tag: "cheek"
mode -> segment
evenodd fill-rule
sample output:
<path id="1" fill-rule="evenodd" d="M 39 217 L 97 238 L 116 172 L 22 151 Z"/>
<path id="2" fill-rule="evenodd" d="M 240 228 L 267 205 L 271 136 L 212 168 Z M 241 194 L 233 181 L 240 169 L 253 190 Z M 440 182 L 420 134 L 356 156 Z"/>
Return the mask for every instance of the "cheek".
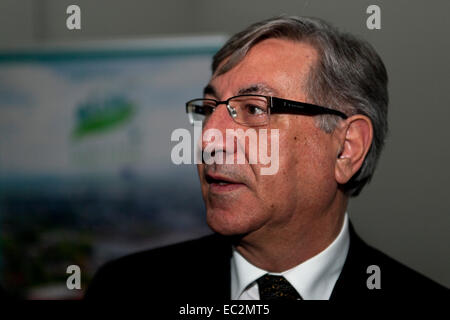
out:
<path id="1" fill-rule="evenodd" d="M 298 180 L 297 176 L 298 172 L 297 168 L 300 161 L 298 157 L 295 156 L 294 147 L 296 145 L 289 141 L 289 136 L 286 130 L 279 129 L 278 150 L 278 171 L 272 175 L 260 175 L 261 167 L 268 167 L 268 165 L 254 165 L 254 172 L 256 172 L 256 184 L 257 191 L 256 193 L 267 211 L 276 210 L 285 203 L 290 194 L 295 191 L 295 186 Z M 275 143 L 272 139 L 270 142 L 271 146 Z"/>
<path id="2" fill-rule="evenodd" d="M 303 192 L 308 193 L 313 197 L 316 198 L 331 191 L 336 185 L 334 177 L 334 160 L 330 153 L 331 149 L 329 145 L 329 138 L 320 133 L 317 135 L 312 135 L 309 137 L 305 138 L 301 145 L 301 150 L 298 157 L 300 159 L 296 166 L 299 173 L 299 179 L 304 182 L 302 186 L 309 189 Z"/>
<path id="3" fill-rule="evenodd" d="M 310 197 L 325 192 L 328 188 L 334 184 L 334 161 L 331 154 L 331 141 L 330 136 L 316 129 L 313 124 L 302 124 L 303 130 L 292 131 L 289 135 L 284 136 L 280 143 L 280 169 L 281 177 L 286 183 L 286 185 L 295 190 L 298 195 L 302 195 Z"/>

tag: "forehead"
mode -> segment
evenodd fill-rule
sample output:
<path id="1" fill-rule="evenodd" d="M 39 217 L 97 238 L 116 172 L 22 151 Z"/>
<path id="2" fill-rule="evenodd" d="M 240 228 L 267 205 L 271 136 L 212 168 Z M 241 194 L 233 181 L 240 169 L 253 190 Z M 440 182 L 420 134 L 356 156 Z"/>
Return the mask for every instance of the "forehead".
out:
<path id="1" fill-rule="evenodd" d="M 301 89 L 309 74 L 309 70 L 317 60 L 317 52 L 312 46 L 306 43 L 280 39 L 269 39 L 261 42 L 252 47 L 244 58 L 239 63 L 226 73 L 220 75 L 214 74 L 209 84 L 213 87 L 218 95 L 234 95 L 249 87 L 255 86 L 266 87 L 275 95 L 293 98 L 302 94 Z M 218 71 L 227 60 L 227 59 L 220 64 Z"/>

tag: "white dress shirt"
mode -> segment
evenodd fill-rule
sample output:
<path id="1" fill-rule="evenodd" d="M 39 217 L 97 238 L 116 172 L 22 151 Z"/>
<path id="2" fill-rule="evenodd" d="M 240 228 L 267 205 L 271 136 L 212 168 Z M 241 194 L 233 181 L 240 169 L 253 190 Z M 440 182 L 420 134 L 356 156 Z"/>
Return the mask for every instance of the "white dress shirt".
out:
<path id="1" fill-rule="evenodd" d="M 313 257 L 290 269 L 281 273 L 274 273 L 268 272 L 253 265 L 249 262 L 233 247 L 233 251 L 231 263 L 231 299 L 236 300 L 259 300 L 259 292 L 256 280 L 267 273 L 271 274 L 284 276 L 289 283 L 296 289 L 303 299 L 308 300 L 328 300 L 330 297 L 335 284 L 340 274 L 348 253 L 350 239 L 349 238 L 348 216 L 346 212 L 342 227 L 340 232 L 334 241 L 325 249 Z"/>

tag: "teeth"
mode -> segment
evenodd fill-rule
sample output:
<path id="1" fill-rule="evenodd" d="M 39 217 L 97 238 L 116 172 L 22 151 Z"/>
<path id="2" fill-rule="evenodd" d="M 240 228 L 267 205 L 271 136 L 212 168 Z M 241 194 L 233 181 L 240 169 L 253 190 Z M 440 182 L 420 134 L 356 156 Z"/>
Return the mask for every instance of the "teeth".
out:
<path id="1" fill-rule="evenodd" d="M 223 182 L 219 182 L 218 184 L 222 186 L 226 185 L 229 183 Z"/>

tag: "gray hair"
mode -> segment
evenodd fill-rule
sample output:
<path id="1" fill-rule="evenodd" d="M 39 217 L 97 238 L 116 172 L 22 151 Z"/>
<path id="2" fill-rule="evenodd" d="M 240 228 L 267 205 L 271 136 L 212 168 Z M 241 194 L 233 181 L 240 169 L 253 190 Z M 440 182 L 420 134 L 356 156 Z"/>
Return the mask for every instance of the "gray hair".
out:
<path id="1" fill-rule="evenodd" d="M 348 115 L 361 114 L 367 116 L 372 122 L 374 134 L 372 144 L 360 169 L 346 184 L 341 186 L 348 196 L 357 196 L 365 185 L 371 180 L 384 144 L 388 129 L 387 116 L 388 95 L 387 86 L 388 79 L 386 69 L 381 59 L 369 43 L 354 36 L 340 31 L 324 21 L 316 18 L 280 16 L 256 23 L 231 37 L 225 44 L 214 56 L 212 64 L 212 72 L 219 75 L 227 72 L 240 62 L 254 45 L 266 39 L 273 38 L 285 39 L 307 43 L 311 45 L 317 50 L 319 57 L 317 64 L 311 68 L 305 87 L 308 97 L 312 103 L 318 104 L 344 112 Z M 340 120 L 334 115 L 321 115 L 316 118 L 318 127 L 328 133 L 333 132 Z M 226 63 L 220 66 L 227 59 Z"/>

